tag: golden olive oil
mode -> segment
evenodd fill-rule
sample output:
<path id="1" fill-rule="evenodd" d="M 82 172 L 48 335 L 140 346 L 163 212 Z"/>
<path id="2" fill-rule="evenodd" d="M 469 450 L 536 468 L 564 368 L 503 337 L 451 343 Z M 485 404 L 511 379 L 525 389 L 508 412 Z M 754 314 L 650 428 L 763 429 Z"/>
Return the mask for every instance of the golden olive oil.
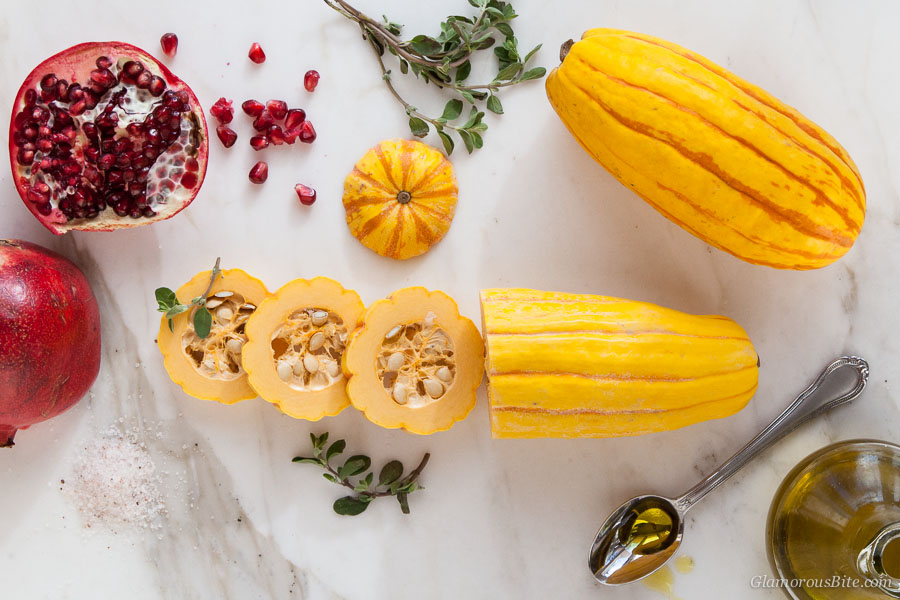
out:
<path id="1" fill-rule="evenodd" d="M 627 545 L 633 548 L 635 552 L 642 554 L 651 554 L 667 546 L 666 542 L 673 533 L 673 519 L 664 509 L 655 507 L 650 507 L 642 510 L 637 514 L 629 532 Z"/>
<path id="2" fill-rule="evenodd" d="M 900 580 L 891 577 L 900 577 L 900 447 L 882 442 L 856 440 L 827 447 L 805 459 L 786 478 L 779 489 L 770 510 L 767 530 L 769 557 L 777 578 L 782 578 L 788 584 L 782 588 L 797 600 L 882 600 L 893 597 L 900 598 Z"/>

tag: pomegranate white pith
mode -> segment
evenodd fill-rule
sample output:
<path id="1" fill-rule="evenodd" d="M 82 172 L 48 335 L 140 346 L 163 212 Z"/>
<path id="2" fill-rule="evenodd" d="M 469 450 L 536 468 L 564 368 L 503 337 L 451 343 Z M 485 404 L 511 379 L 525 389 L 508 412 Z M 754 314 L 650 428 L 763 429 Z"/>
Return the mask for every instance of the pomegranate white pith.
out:
<path id="1" fill-rule="evenodd" d="M 130 44 L 113 42 L 76 45 L 44 61 L 26 78 L 15 101 L 10 129 L 10 156 L 15 183 L 26 206 L 49 229 L 58 235 L 70 230 L 106 230 L 143 225 L 169 218 L 191 203 L 205 178 L 208 150 L 207 127 L 201 107 L 191 90 L 153 57 Z"/>

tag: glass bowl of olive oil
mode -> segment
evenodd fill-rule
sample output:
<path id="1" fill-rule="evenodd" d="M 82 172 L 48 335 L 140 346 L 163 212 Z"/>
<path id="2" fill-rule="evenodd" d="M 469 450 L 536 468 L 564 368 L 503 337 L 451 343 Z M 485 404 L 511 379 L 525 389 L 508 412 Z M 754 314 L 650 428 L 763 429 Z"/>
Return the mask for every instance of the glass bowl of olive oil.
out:
<path id="1" fill-rule="evenodd" d="M 770 561 L 779 587 L 794 600 L 881 600 L 900 597 L 900 446 L 886 442 L 870 440 L 851 440 L 828 446 L 807 457 L 789 473 L 778 489 L 769 513 L 767 527 L 767 543 Z"/>

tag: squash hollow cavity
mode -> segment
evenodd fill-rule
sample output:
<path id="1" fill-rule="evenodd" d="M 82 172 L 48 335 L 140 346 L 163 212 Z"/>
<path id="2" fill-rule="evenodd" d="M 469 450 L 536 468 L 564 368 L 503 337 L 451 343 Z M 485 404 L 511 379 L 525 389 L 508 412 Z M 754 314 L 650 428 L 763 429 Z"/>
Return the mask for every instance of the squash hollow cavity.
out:
<path id="1" fill-rule="evenodd" d="M 454 355 L 454 345 L 448 334 L 434 322 L 434 315 L 430 313 L 426 320 L 398 325 L 392 328 L 384 338 L 375 364 L 377 377 L 392 400 L 398 404 L 413 408 L 423 407 L 442 398 L 453 384 L 456 376 L 456 361 Z"/>
<path id="2" fill-rule="evenodd" d="M 221 290 L 207 297 L 206 308 L 214 315 L 209 335 L 205 338 L 200 338 L 196 333 L 193 326 L 194 313 L 202 308 L 197 307 L 191 312 L 182 337 L 182 350 L 190 360 L 197 373 L 207 378 L 224 381 L 229 381 L 242 377 L 245 373 L 242 364 L 242 349 L 247 340 L 244 330 L 246 322 L 256 308 L 254 304 L 246 302 L 242 295 L 229 290 Z"/>
<path id="3" fill-rule="evenodd" d="M 341 369 L 341 361 L 349 333 L 341 316 L 322 308 L 303 308 L 292 313 L 284 323 L 276 329 L 272 336 L 271 343 L 276 370 L 280 379 L 296 390 L 300 391 L 325 389 L 344 379 Z"/>

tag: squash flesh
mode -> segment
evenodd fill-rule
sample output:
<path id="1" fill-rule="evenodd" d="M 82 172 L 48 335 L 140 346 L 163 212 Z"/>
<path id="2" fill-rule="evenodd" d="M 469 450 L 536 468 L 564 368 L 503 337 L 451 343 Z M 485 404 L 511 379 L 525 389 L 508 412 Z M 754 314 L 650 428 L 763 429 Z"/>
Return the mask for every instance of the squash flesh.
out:
<path id="1" fill-rule="evenodd" d="M 375 302 L 366 311 L 363 326 L 353 334 L 346 352 L 344 366 L 348 378 L 347 391 L 354 406 L 365 414 L 370 421 L 385 428 L 399 428 L 411 433 L 425 435 L 449 429 L 458 421 L 464 419 L 475 406 L 477 389 L 482 381 L 484 372 L 484 346 L 481 336 L 473 323 L 460 315 L 456 303 L 444 293 L 419 287 L 411 287 L 396 291 L 390 297 Z M 381 352 L 386 335 L 396 325 L 422 322 L 430 319 L 451 339 L 455 362 L 455 374 L 452 383 L 441 397 L 423 405 L 414 407 L 398 404 L 384 388 L 377 375 L 376 358 Z"/>

